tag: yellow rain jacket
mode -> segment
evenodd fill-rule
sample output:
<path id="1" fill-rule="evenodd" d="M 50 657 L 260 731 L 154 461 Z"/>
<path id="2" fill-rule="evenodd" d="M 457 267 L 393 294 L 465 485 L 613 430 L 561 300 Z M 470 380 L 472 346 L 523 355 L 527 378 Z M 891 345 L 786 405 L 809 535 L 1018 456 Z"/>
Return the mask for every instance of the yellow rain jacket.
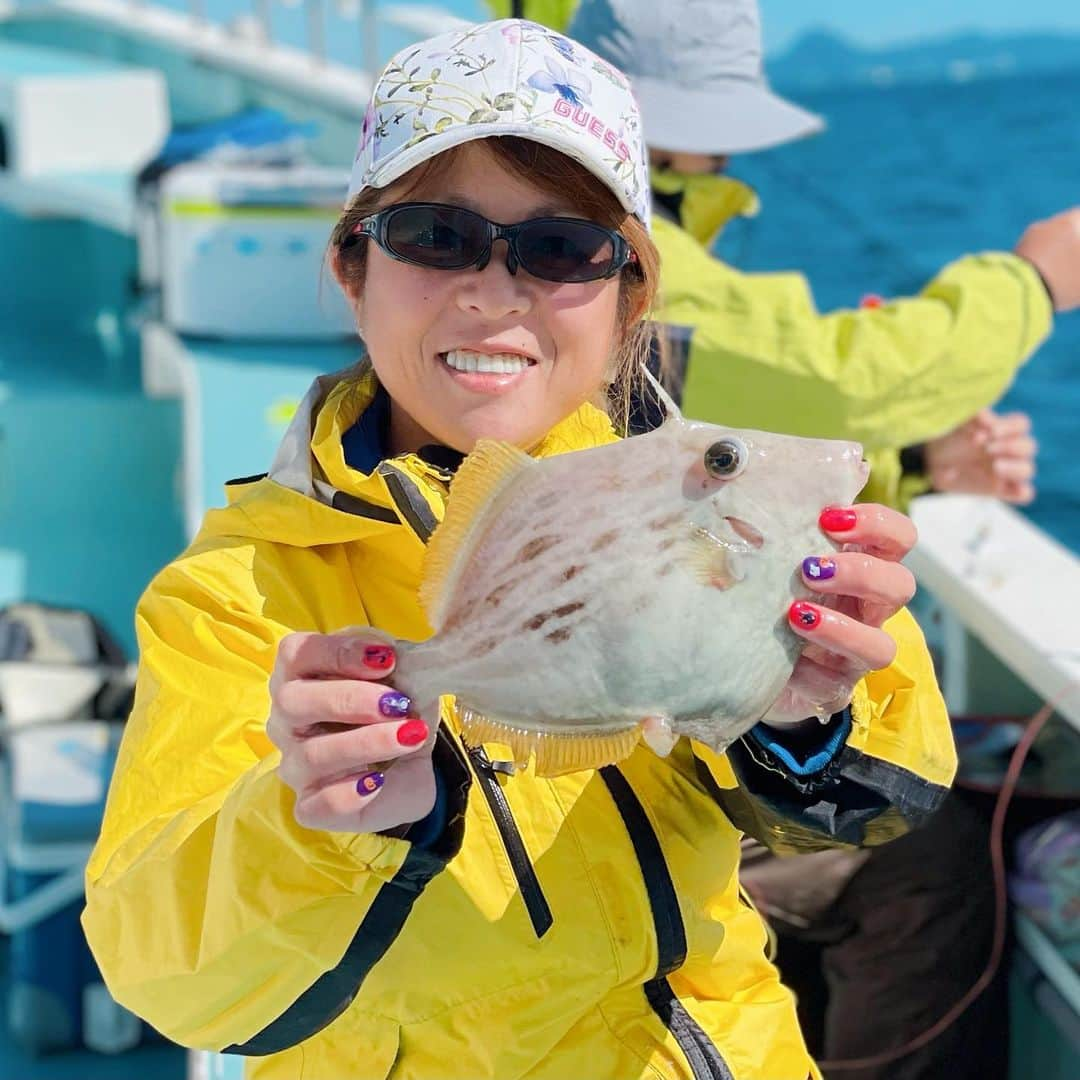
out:
<path id="1" fill-rule="evenodd" d="M 948 265 L 916 297 L 893 300 L 876 309 L 839 310 L 822 316 L 817 310 L 806 279 L 800 273 L 742 273 L 710 254 L 709 247 L 728 218 L 757 213 L 757 198 L 749 188 L 730 177 L 688 177 L 678 224 L 658 208 L 652 231 L 662 259 L 661 296 L 656 318 L 668 327 L 675 373 L 685 415 L 716 423 L 812 436 L 852 439 L 862 443 L 873 471 L 861 499 L 902 505 L 927 485 L 902 474 L 898 451 L 946 433 L 1001 397 L 1018 369 L 1051 331 L 1052 307 L 1039 275 L 1027 261 L 1008 253 L 971 254 Z M 666 175 L 658 172 L 655 182 L 660 191 Z"/>
<path id="2" fill-rule="evenodd" d="M 545 780 L 505 762 L 497 744 L 468 749 L 460 741 L 452 709 L 445 710 L 434 755 L 446 801 L 446 825 L 434 841 L 307 830 L 293 819 L 293 794 L 275 774 L 279 756 L 267 739 L 268 682 L 279 640 L 291 631 L 332 631 L 366 622 L 399 637 L 421 639 L 431 633 L 416 599 L 425 541 L 443 514 L 449 474 L 416 453 L 391 458 L 366 475 L 346 466 L 341 439 L 374 398 L 375 377 L 358 370 L 317 380 L 289 429 L 269 477 L 231 485 L 228 508 L 212 511 L 191 547 L 153 581 L 137 609 L 141 662 L 136 703 L 127 728 L 98 844 L 88 865 L 85 931 L 109 988 L 118 1000 L 182 1045 L 250 1054 L 247 1076 L 264 1080 L 551 1078 L 801 1080 L 818 1075 L 803 1044 L 790 994 L 766 958 L 766 929 L 736 883 L 741 829 L 784 851 L 884 841 L 924 819 L 942 799 L 956 760 L 945 713 L 921 634 L 905 612 L 889 624 L 899 648 L 895 664 L 860 683 L 851 708 L 830 722 L 837 746 L 819 760 L 746 736 L 721 756 L 683 739 L 666 760 L 643 748 L 618 765 Z M 535 452 L 542 457 L 614 439 L 604 414 L 587 405 L 554 429 Z"/>

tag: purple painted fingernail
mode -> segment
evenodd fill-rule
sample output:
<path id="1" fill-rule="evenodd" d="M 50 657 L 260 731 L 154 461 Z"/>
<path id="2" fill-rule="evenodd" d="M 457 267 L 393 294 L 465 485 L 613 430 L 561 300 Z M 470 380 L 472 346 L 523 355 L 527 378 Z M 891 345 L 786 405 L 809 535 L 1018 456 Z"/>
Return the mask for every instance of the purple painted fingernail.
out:
<path id="1" fill-rule="evenodd" d="M 402 718 L 407 716 L 412 706 L 412 701 L 410 697 L 397 691 L 388 691 L 379 698 L 378 709 L 381 715 L 393 718 Z"/>
<path id="2" fill-rule="evenodd" d="M 371 771 L 359 777 L 356 782 L 356 789 L 358 794 L 362 796 L 367 796 L 373 793 L 383 786 L 385 778 L 384 773 L 377 771 Z"/>
<path id="3" fill-rule="evenodd" d="M 832 558 L 811 556 L 804 559 L 802 566 L 804 576 L 810 580 L 829 580 L 836 574 L 836 564 Z"/>

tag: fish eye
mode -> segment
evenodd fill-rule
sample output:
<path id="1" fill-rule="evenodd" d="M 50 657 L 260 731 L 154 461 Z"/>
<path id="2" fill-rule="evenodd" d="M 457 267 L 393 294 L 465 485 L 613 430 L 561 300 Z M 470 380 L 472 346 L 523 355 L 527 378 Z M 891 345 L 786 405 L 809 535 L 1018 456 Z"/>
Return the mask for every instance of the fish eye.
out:
<path id="1" fill-rule="evenodd" d="M 707 449 L 704 456 L 704 464 L 707 472 L 716 479 L 729 480 L 740 474 L 747 464 L 749 455 L 746 446 L 738 439 L 729 437 L 716 442 Z"/>

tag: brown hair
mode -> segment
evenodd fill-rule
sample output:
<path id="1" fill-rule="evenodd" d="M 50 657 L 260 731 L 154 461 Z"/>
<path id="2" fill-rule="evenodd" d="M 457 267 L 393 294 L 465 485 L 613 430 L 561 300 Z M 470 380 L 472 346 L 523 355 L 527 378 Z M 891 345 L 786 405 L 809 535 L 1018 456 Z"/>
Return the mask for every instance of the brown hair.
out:
<path id="1" fill-rule="evenodd" d="M 628 263 L 622 272 L 617 312 L 619 345 L 613 358 L 610 383 L 598 402 L 624 431 L 627 426 L 632 398 L 642 385 L 641 369 L 649 354 L 653 328 L 646 316 L 650 313 L 658 289 L 660 261 L 658 252 L 643 224 L 624 209 L 613 192 L 589 170 L 555 149 L 525 138 L 503 136 L 483 139 L 483 145 L 508 172 L 561 199 L 569 192 L 575 209 L 590 220 L 621 233 L 636 254 L 637 263 Z M 463 148 L 458 145 L 422 163 L 385 188 L 367 188 L 353 199 L 333 229 L 329 252 L 343 286 L 354 296 L 363 288 L 367 245 L 363 243 L 344 244 L 354 238 L 354 229 L 360 220 L 388 204 L 402 200 L 426 182 L 446 171 Z"/>

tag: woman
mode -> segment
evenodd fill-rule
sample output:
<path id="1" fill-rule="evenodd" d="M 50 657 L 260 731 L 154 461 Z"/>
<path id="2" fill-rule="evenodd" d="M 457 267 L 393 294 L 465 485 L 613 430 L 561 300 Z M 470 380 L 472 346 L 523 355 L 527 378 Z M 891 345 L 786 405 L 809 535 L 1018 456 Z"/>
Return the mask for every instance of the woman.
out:
<path id="1" fill-rule="evenodd" d="M 815 575 L 816 588 L 838 596 L 836 611 L 810 605 L 791 624 L 813 643 L 771 719 L 721 756 L 683 739 L 667 759 L 641 748 L 620 765 L 546 780 L 501 760 L 498 746 L 465 748 L 448 702 L 434 731 L 393 688 L 394 640 L 430 634 L 416 599 L 425 541 L 441 517 L 453 468 L 480 435 L 504 439 L 543 457 L 615 439 L 601 403 L 636 370 L 659 268 L 647 230 L 648 181 L 635 104 L 620 74 L 572 42 L 530 23 L 505 20 L 434 39 L 401 53 L 379 78 L 365 122 L 348 206 L 333 236 L 333 269 L 356 310 L 371 364 L 319 380 L 301 407 L 268 477 L 232 487 L 229 508 L 211 513 L 192 547 L 152 583 L 137 612 L 142 654 L 138 694 L 89 875 L 85 928 L 112 993 L 178 1042 L 252 1055 L 249 1077 L 724 1077 L 804 1080 L 815 1073 L 796 1025 L 793 1003 L 764 954 L 765 928 L 738 894 L 739 828 L 792 848 L 888 839 L 933 810 L 951 778 L 954 751 L 922 637 L 902 609 L 914 585 L 899 561 L 915 538 L 908 519 L 884 507 L 829 508 L 822 529 L 854 546 Z M 799 707 L 832 696 L 838 712 L 823 729 Z"/>

